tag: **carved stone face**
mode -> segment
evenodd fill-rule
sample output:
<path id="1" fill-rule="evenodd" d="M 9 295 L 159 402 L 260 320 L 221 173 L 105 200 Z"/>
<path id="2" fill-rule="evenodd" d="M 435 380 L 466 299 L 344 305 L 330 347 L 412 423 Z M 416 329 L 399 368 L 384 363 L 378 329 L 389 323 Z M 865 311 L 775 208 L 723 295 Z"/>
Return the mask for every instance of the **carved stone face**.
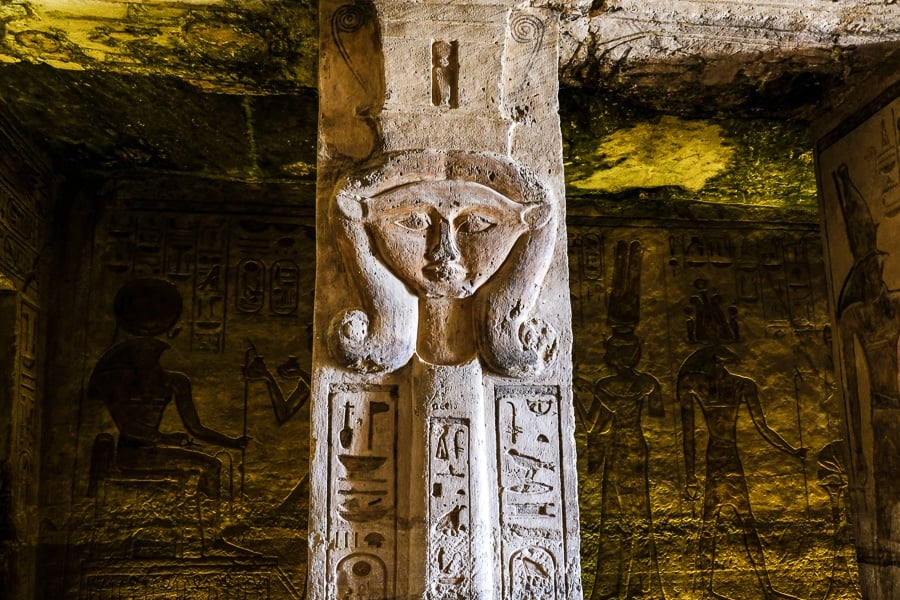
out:
<path id="1" fill-rule="evenodd" d="M 457 180 L 416 183 L 392 189 L 367 201 L 369 229 L 382 260 L 402 280 L 421 296 L 432 298 L 464 298 L 470 296 L 496 272 L 504 262 L 518 238 L 530 228 L 527 217 L 532 207 L 515 202 L 482 184 Z"/>

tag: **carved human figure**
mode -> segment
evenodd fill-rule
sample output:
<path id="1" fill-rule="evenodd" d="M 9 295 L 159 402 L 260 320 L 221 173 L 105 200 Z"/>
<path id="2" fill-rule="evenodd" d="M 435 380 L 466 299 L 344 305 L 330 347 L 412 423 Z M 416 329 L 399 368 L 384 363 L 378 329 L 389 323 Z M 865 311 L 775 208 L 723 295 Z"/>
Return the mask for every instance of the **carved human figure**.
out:
<path id="1" fill-rule="evenodd" d="M 616 373 L 596 381 L 589 407 L 576 402 L 576 408 L 588 434 L 588 469 L 591 474 L 602 469 L 601 519 L 595 582 L 591 596 L 592 600 L 626 597 L 664 598 L 658 571 L 653 533 L 648 476 L 649 450 L 642 431 L 642 415 L 646 405 L 649 416 L 660 417 L 665 416 L 660 385 L 654 376 L 635 370 L 641 358 L 641 341 L 633 332 L 640 318 L 640 279 L 643 248 L 640 241 L 627 242 L 621 241 L 616 244 L 612 289 L 610 293 L 607 322 L 614 333 L 605 342 L 605 363 Z"/>
<path id="2" fill-rule="evenodd" d="M 641 420 L 645 405 L 650 416 L 661 417 L 665 415 L 659 382 L 652 376 L 635 370 L 641 355 L 641 343 L 636 336 L 617 335 L 606 340 L 606 362 L 616 373 L 595 382 L 592 404 L 586 410 L 579 406 L 582 418 L 588 429 L 589 443 L 603 448 L 602 463 L 588 466 L 602 469 L 602 506 L 596 577 L 591 600 L 625 597 L 663 597 L 658 575 L 650 502 L 648 478 L 648 447 L 643 434 Z M 657 595 L 650 596 L 654 583 Z"/>
<path id="3" fill-rule="evenodd" d="M 435 41 L 432 47 L 433 61 L 433 101 L 436 106 L 445 107 L 450 107 L 451 103 L 451 93 L 453 82 L 453 73 L 450 61 L 452 50 L 452 45 L 445 41 Z"/>
<path id="4" fill-rule="evenodd" d="M 864 486 L 868 479 L 867 456 L 872 465 L 876 499 L 875 532 L 877 557 L 864 557 L 868 561 L 875 560 L 878 564 L 895 565 L 900 558 L 900 532 L 893 525 L 900 512 L 900 481 L 897 476 L 900 471 L 900 384 L 898 380 L 898 346 L 900 340 L 900 293 L 889 290 L 883 279 L 884 260 L 887 255 L 876 247 L 877 226 L 864 199 L 852 181 L 846 165 L 841 165 L 834 175 L 851 251 L 856 260 L 843 285 L 838 302 L 837 313 L 842 342 L 842 359 L 845 378 L 852 447 L 851 458 L 856 486 Z M 871 437 L 876 447 L 866 452 L 862 441 L 868 438 L 864 430 L 861 406 L 866 403 L 870 406 Z M 894 585 L 891 571 L 884 570 L 881 585 L 885 598 L 889 597 Z M 868 389 L 868 403 L 860 396 L 863 389 Z"/>
<path id="5" fill-rule="evenodd" d="M 365 177 L 345 185 L 338 190 L 335 217 L 339 243 L 349 272 L 356 275 L 363 307 L 340 314 L 332 325 L 332 352 L 348 366 L 361 371 L 393 370 L 405 364 L 414 352 L 425 362 L 440 365 L 461 365 L 478 356 L 497 372 L 514 376 L 539 374 L 556 356 L 556 336 L 551 326 L 532 315 L 553 250 L 557 226 L 550 191 L 524 169 L 499 156 L 482 154 L 426 152 L 398 155 Z"/>
<path id="6" fill-rule="evenodd" d="M 188 448 L 193 442 L 192 437 L 214 445 L 237 449 L 245 448 L 249 438 L 228 436 L 202 425 L 193 397 L 190 379 L 183 373 L 166 370 L 160 363 L 161 355 L 171 346 L 155 337 L 167 332 L 177 323 L 182 311 L 182 299 L 176 288 L 165 280 L 151 279 L 137 279 L 123 285 L 114 299 L 114 312 L 118 328 L 136 337 L 112 346 L 98 361 L 89 379 L 88 394 L 106 405 L 119 432 L 116 453 L 117 467 L 130 472 L 199 471 L 198 490 L 210 498 L 219 498 L 221 493 L 220 476 L 222 464 L 218 459 L 204 452 Z M 173 400 L 187 432 L 160 432 L 160 426 L 164 411 Z"/>
<path id="7" fill-rule="evenodd" d="M 686 475 L 685 496 L 692 501 L 700 495 L 695 469 L 695 445 L 694 404 L 699 405 L 704 415 L 709 436 L 707 445 L 705 490 L 703 496 L 702 522 L 698 553 L 698 570 L 703 578 L 703 590 L 706 598 L 729 599 L 713 589 L 715 546 L 720 516 L 725 507 L 731 508 L 743 532 L 745 546 L 766 599 L 796 600 L 794 596 L 775 590 L 770 581 L 762 547 L 751 508 L 747 485 L 738 449 L 736 428 L 739 408 L 746 406 L 755 426 L 764 439 L 777 449 L 799 458 L 805 458 L 807 448 L 794 448 L 768 425 L 759 399 L 757 385 L 752 379 L 731 373 L 726 365 L 737 360 L 735 353 L 722 345 L 703 347 L 689 356 L 680 369 L 677 382 L 677 393 L 681 408 Z"/>

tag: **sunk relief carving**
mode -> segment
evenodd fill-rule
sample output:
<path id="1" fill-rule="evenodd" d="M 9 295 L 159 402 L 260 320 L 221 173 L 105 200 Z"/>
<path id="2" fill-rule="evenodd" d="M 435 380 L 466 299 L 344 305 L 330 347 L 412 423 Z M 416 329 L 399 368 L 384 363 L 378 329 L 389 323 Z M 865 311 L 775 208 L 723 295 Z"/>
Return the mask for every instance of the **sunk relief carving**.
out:
<path id="1" fill-rule="evenodd" d="M 173 473 L 199 471 L 198 492 L 217 500 L 221 493 L 221 461 L 210 453 L 187 448 L 194 443 L 193 438 L 216 446 L 243 450 L 249 441 L 247 436 L 231 437 L 202 425 L 194 401 L 190 379 L 182 373 L 166 370 L 161 366 L 160 357 L 171 346 L 157 337 L 171 330 L 179 320 L 182 310 L 182 299 L 175 286 L 161 279 L 135 279 L 121 287 L 115 298 L 114 311 L 118 328 L 135 336 L 108 349 L 95 366 L 89 380 L 88 395 L 102 401 L 107 407 L 119 433 L 116 448 L 112 448 L 112 438 L 98 440 L 94 447 L 94 464 L 113 465 L 106 457 L 115 456 L 115 466 L 124 472 L 142 474 Z M 173 400 L 187 432 L 161 432 L 160 427 L 165 409 Z M 91 494 L 108 469 L 92 469 Z"/>
<path id="2" fill-rule="evenodd" d="M 556 230 L 555 201 L 550 191 L 524 168 L 501 156 L 458 152 L 421 152 L 394 155 L 382 166 L 339 187 L 334 205 L 333 224 L 347 270 L 355 275 L 363 306 L 340 313 L 333 321 L 330 341 L 333 354 L 349 368 L 364 372 L 392 371 L 406 364 L 415 352 L 428 363 L 457 366 L 478 356 L 491 370 L 514 377 L 535 376 L 554 361 L 557 350 L 556 333 L 552 326 L 532 313 L 553 253 Z"/>
<path id="3" fill-rule="evenodd" d="M 449 108 L 456 108 L 458 104 L 458 42 L 448 42 L 440 40 L 432 43 L 432 101 L 434 106 Z"/>
<path id="4" fill-rule="evenodd" d="M 524 600 L 534 598 L 556 598 L 556 567 L 552 553 L 540 547 L 528 547 L 513 554 L 510 561 L 510 599 L 515 600 Z"/>
<path id="5" fill-rule="evenodd" d="M 852 178 L 847 164 L 841 163 L 833 173 L 833 177 L 853 264 L 844 279 L 836 307 L 839 329 L 843 341 L 842 363 L 846 385 L 848 428 L 851 435 L 851 463 L 856 482 L 866 482 L 870 475 L 874 480 L 877 498 L 872 515 L 877 565 L 890 564 L 898 555 L 896 544 L 900 537 L 895 516 L 900 505 L 900 487 L 895 481 L 899 461 L 897 453 L 898 411 L 900 407 L 900 386 L 897 376 L 900 365 L 897 349 L 900 341 L 900 327 L 897 316 L 900 311 L 900 293 L 889 288 L 890 276 L 885 273 L 885 264 L 890 255 L 879 247 L 887 238 L 873 217 L 872 208 Z M 887 571 L 880 574 L 882 589 L 892 590 L 892 575 Z M 874 449 L 868 446 L 867 439 L 874 440 Z"/>
<path id="6" fill-rule="evenodd" d="M 471 540 L 470 505 L 472 495 L 469 469 L 470 465 L 469 445 L 470 425 L 468 420 L 438 417 L 431 420 L 429 429 L 431 439 L 430 448 L 434 448 L 429 457 L 429 498 L 428 503 L 430 538 L 433 542 L 429 549 L 429 566 L 432 597 L 444 599 L 468 598 L 471 594 L 472 553 Z"/>
<path id="7" fill-rule="evenodd" d="M 374 600 L 382 600 L 387 598 L 387 584 L 386 565 L 376 556 L 365 553 L 358 553 L 347 556 L 339 563 L 337 569 L 337 598 L 364 598 Z"/>
<path id="8" fill-rule="evenodd" d="M 730 363 L 738 362 L 740 357 L 726 346 L 710 345 L 693 352 L 684 362 L 678 372 L 676 395 L 681 406 L 686 476 L 685 497 L 693 502 L 701 497 L 699 484 L 695 472 L 695 424 L 694 405 L 699 405 L 704 416 L 708 432 L 705 487 L 702 496 L 702 524 L 698 544 L 697 569 L 702 580 L 697 583 L 708 597 L 727 598 L 714 590 L 714 573 L 716 566 L 716 543 L 719 533 L 722 510 L 728 506 L 737 514 L 743 531 L 745 548 L 765 597 L 786 600 L 796 600 L 795 596 L 776 590 L 769 575 L 755 517 L 751 508 L 749 490 L 739 452 L 736 426 L 741 406 L 745 405 L 755 426 L 764 440 L 780 451 L 803 460 L 808 448 L 794 447 L 768 425 L 759 395 L 759 386 L 753 379 L 731 372 Z"/>

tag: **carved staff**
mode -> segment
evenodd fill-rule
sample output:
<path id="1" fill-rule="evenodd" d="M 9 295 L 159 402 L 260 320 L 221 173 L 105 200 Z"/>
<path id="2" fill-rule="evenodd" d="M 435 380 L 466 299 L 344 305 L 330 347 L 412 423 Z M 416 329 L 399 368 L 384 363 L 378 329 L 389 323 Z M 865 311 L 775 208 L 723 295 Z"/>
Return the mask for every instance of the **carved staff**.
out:
<path id="1" fill-rule="evenodd" d="M 800 402 L 800 386 L 803 381 L 803 375 L 800 370 L 795 368 L 794 387 L 795 406 L 797 418 L 797 423 L 799 438 L 799 448 L 805 448 L 803 441 L 803 433 L 801 417 Z M 809 491 L 805 457 L 802 460 L 802 470 L 804 487 L 805 513 L 808 522 L 810 519 L 810 514 Z"/>
<path id="2" fill-rule="evenodd" d="M 253 342 L 248 339 L 247 342 L 249 346 L 245 353 L 245 360 L 242 369 L 242 373 L 244 381 L 243 400 L 242 429 L 242 435 L 246 438 L 248 430 L 249 382 L 254 370 L 259 368 L 261 359 Z M 240 476 L 240 482 L 239 489 L 240 497 L 243 501 L 244 496 L 245 476 L 245 463 L 246 447 L 241 447 L 241 461 L 239 466 Z M 254 356 L 251 362 L 251 356 Z"/>

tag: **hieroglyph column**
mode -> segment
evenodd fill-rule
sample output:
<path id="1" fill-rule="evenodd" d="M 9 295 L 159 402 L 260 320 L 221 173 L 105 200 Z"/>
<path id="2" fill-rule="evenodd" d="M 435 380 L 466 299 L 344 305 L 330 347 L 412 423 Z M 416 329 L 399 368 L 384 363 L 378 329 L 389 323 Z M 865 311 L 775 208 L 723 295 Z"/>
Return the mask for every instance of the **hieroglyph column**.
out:
<path id="1" fill-rule="evenodd" d="M 571 376 L 571 336 L 560 128 L 557 112 L 557 13 L 546 7 L 497 2 L 470 2 L 320 1 L 320 112 L 317 214 L 316 340 L 313 384 L 309 595 L 312 600 L 429 598 L 436 600 L 581 598 Z"/>

